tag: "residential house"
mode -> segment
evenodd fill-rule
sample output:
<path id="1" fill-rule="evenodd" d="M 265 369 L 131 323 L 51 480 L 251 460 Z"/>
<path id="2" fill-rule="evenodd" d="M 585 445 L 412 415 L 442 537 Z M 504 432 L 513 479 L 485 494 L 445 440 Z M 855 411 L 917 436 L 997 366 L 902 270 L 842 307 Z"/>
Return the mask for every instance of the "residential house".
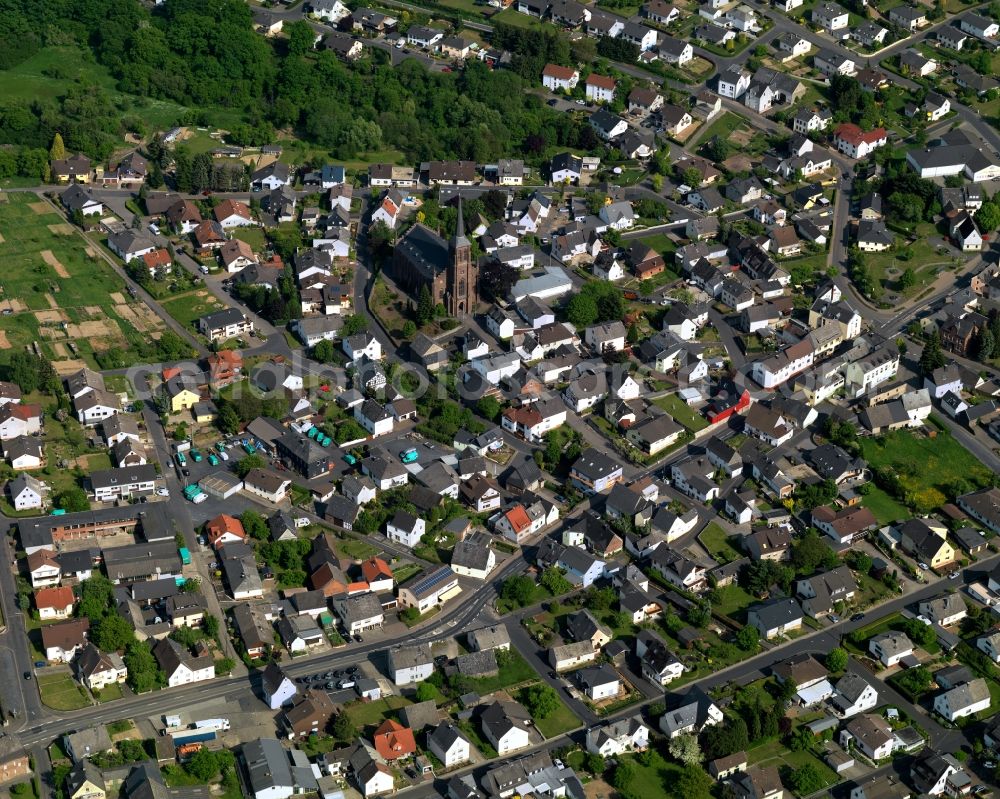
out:
<path id="1" fill-rule="evenodd" d="M 840 738 L 841 744 L 846 751 L 851 746 L 870 759 L 877 762 L 887 758 L 892 754 L 894 743 L 894 737 L 892 728 L 886 719 L 878 715 L 866 713 L 858 715 L 850 720 L 841 731 Z"/>
<path id="2" fill-rule="evenodd" d="M 757 628 L 762 637 L 768 640 L 801 628 L 804 616 L 801 606 L 793 599 L 785 598 L 772 600 L 752 606 L 748 609 L 747 623 Z"/>
<path id="3" fill-rule="evenodd" d="M 873 636 L 869 641 L 869 652 L 873 655 L 887 668 L 895 665 L 904 658 L 913 654 L 914 645 L 906 634 L 898 631 L 890 630 Z"/>
<path id="4" fill-rule="evenodd" d="M 847 673 L 837 682 L 836 691 L 831 699 L 831 703 L 840 718 L 849 718 L 873 709 L 878 705 L 878 693 L 874 686 L 860 673 L 851 671 Z"/>
<path id="5" fill-rule="evenodd" d="M 531 719 L 521 706 L 511 702 L 497 702 L 490 705 L 481 713 L 480 718 L 484 735 L 500 755 L 505 755 L 523 748 L 529 745 L 530 739 L 527 728 L 531 723 Z"/>
<path id="6" fill-rule="evenodd" d="M 953 723 L 957 720 L 980 712 L 989 709 L 991 702 L 991 695 L 985 680 L 981 678 L 977 678 L 954 687 L 936 696 L 933 703 L 934 710 L 948 721 Z"/>

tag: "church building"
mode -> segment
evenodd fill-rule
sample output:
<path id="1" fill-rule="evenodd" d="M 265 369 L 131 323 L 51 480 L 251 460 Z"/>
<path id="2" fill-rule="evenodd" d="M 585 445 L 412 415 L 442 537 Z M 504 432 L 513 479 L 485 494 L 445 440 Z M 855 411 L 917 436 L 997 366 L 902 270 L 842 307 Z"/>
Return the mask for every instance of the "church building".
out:
<path id="1" fill-rule="evenodd" d="M 473 260 L 471 244 L 465 233 L 461 199 L 460 197 L 455 235 L 448 241 L 425 225 L 415 223 L 396 244 L 393 257 L 392 276 L 396 284 L 416 298 L 424 285 L 428 287 L 433 303 L 444 305 L 451 317 L 459 317 L 474 312 L 477 304 L 478 266 Z"/>

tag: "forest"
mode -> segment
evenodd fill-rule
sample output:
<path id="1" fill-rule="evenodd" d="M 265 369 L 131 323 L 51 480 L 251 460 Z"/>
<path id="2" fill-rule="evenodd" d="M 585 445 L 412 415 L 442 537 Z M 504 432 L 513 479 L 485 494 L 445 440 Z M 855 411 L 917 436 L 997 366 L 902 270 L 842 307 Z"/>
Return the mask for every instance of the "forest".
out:
<path id="1" fill-rule="evenodd" d="M 340 61 L 332 52 L 310 50 L 302 21 L 286 25 L 287 38 L 271 41 L 254 32 L 249 7 L 241 0 L 169 0 L 151 10 L 135 0 L 54 0 L 40 4 L 26 0 L 0 0 L 0 12 L 9 23 L 0 34 L 0 67 L 11 68 L 44 47 L 75 45 L 85 49 L 113 76 L 121 93 L 168 101 L 204 111 L 222 110 L 243 120 L 232 126 L 235 138 L 245 142 L 270 136 L 277 129 L 290 130 L 299 138 L 329 150 L 333 158 L 350 159 L 364 152 L 386 148 L 400 149 L 410 161 L 457 158 L 486 162 L 514 154 L 537 164 L 556 147 L 593 148 L 597 144 L 587 121 L 547 108 L 538 96 L 524 92 L 527 70 L 492 70 L 476 60 L 459 73 L 430 72 L 412 59 L 393 69 L 385 52 L 369 47 L 370 55 L 351 65 Z M 98 84 L 67 80 L 66 93 L 53 100 L 0 100 L 0 144 L 16 145 L 0 158 L 0 176 L 43 170 L 41 152 L 59 130 L 68 148 L 103 160 L 120 144 L 123 132 L 146 133 L 144 121 L 124 113 Z M 550 39 L 544 50 L 559 47 Z"/>

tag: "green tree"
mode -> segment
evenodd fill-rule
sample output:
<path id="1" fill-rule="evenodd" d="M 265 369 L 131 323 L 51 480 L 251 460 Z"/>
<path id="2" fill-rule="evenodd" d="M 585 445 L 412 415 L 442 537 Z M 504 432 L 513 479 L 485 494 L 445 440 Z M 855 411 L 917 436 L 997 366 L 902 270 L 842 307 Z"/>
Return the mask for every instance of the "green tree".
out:
<path id="1" fill-rule="evenodd" d="M 114 612 L 114 585 L 110 580 L 98 573 L 80 583 L 80 601 L 77 607 L 77 617 L 90 619 L 92 624 L 101 619 L 107 614 Z"/>
<path id="2" fill-rule="evenodd" d="M 750 741 L 747 722 L 742 716 L 727 716 L 722 723 L 708 727 L 701 733 L 701 743 L 705 758 L 714 759 L 727 756 L 736 752 L 745 751 L 749 746 Z"/>
<path id="3" fill-rule="evenodd" d="M 840 647 L 835 647 L 827 654 L 825 659 L 826 665 L 829 671 L 836 673 L 842 672 L 846 668 L 848 661 L 848 654 L 846 650 Z"/>
<path id="4" fill-rule="evenodd" d="M 671 757 L 677 760 L 684 765 L 692 765 L 700 763 L 703 757 L 700 745 L 697 737 L 692 734 L 681 734 L 671 738 L 668 743 L 668 751 Z"/>
<path id="5" fill-rule="evenodd" d="M 240 428 L 240 420 L 239 416 L 233 407 L 228 404 L 224 404 L 219 410 L 219 412 L 216 423 L 220 430 L 227 435 L 235 434 Z"/>
<path id="6" fill-rule="evenodd" d="M 332 341 L 324 339 L 317 343 L 313 349 L 313 353 L 312 357 L 316 360 L 322 363 L 330 363 L 335 359 L 336 353 L 336 348 Z"/>
<path id="7" fill-rule="evenodd" d="M 6 371 L 8 380 L 18 385 L 23 393 L 31 393 L 41 388 L 52 388 L 58 381 L 55 372 L 50 362 L 46 359 L 26 351 L 20 351 L 11 354 Z"/>
<path id="8" fill-rule="evenodd" d="M 865 553 L 857 550 L 852 550 L 847 553 L 847 561 L 851 568 L 860 573 L 866 575 L 871 571 L 873 563 L 871 557 Z"/>
<path id="9" fill-rule="evenodd" d="M 533 601 L 535 594 L 535 582 L 526 575 L 516 575 L 506 579 L 501 585 L 500 598 L 518 607 L 524 607 Z"/>
<path id="10" fill-rule="evenodd" d="M 434 318 L 434 308 L 433 303 L 428 286 L 423 283 L 418 296 L 418 303 L 416 311 L 416 321 L 419 326 L 424 326 Z"/>
<path id="11" fill-rule="evenodd" d="M 673 796 L 677 799 L 711 799 L 711 789 L 714 783 L 706 771 L 697 764 L 689 764 L 684 766 L 673 787 Z"/>
<path id="12" fill-rule="evenodd" d="M 539 719 L 543 719 L 549 716 L 559 708 L 560 702 L 554 690 L 548 684 L 537 684 L 523 689 L 521 693 L 522 700 L 532 717 Z"/>
<path id="13" fill-rule="evenodd" d="M 137 694 L 149 691 L 156 685 L 158 678 L 158 667 L 155 659 L 147 644 L 133 639 L 126 647 L 123 659 L 128 671 L 128 683 Z"/>
<path id="14" fill-rule="evenodd" d="M 566 307 L 566 319 L 578 329 L 582 329 L 591 326 L 598 320 L 598 309 L 596 301 L 591 296 L 580 293 L 571 297 Z"/>
<path id="15" fill-rule="evenodd" d="M 358 731 L 351 718 L 348 714 L 341 710 L 334 718 L 331 725 L 330 731 L 334 738 L 341 742 L 347 742 L 352 741 L 356 738 Z"/>
<path id="16" fill-rule="evenodd" d="M 90 504 L 86 492 L 81 488 L 77 486 L 73 486 L 61 492 L 55 497 L 54 502 L 55 506 L 68 512 L 69 513 L 82 512 L 90 509 Z"/>
<path id="17" fill-rule="evenodd" d="M 598 776 L 602 775 L 606 768 L 605 758 L 598 754 L 589 752 L 584 755 L 583 765 L 584 769 L 593 775 Z"/>
<path id="18" fill-rule="evenodd" d="M 974 342 L 975 346 L 976 357 L 980 360 L 984 361 L 990 359 L 996 349 L 996 340 L 991 330 L 987 326 L 979 334 Z"/>
<path id="19" fill-rule="evenodd" d="M 296 20 L 285 25 L 283 29 L 286 34 L 286 40 L 289 54 L 293 56 L 301 56 L 313 49 L 315 39 L 315 35 L 309 23 L 304 20 Z"/>
<path id="20" fill-rule="evenodd" d="M 416 692 L 416 701 L 418 702 L 431 701 L 436 699 L 438 695 L 437 689 L 429 683 L 425 682 L 422 682 L 418 684 Z"/>
<path id="21" fill-rule="evenodd" d="M 367 233 L 369 245 L 372 251 L 377 257 L 383 258 L 388 255 L 395 234 L 384 221 L 380 220 L 369 226 Z"/>
<path id="22" fill-rule="evenodd" d="M 684 170 L 680 176 L 685 184 L 694 188 L 701 186 L 702 180 L 702 173 L 697 169 L 692 167 Z"/>
<path id="23" fill-rule="evenodd" d="M 240 520 L 247 535 L 256 540 L 261 541 L 267 540 L 269 536 L 269 529 L 266 521 L 263 516 L 259 512 L 252 510 L 246 510 L 240 515 Z"/>
<path id="24" fill-rule="evenodd" d="M 241 478 L 245 478 L 249 472 L 256 468 L 266 468 L 267 462 L 260 454 L 247 455 L 247 456 L 238 461 L 235 467 L 236 472 Z"/>
<path id="25" fill-rule="evenodd" d="M 585 595 L 584 600 L 584 604 L 588 609 L 601 611 L 609 609 L 615 603 L 617 598 L 614 590 L 609 587 L 598 588 L 592 586 Z"/>
<path id="26" fill-rule="evenodd" d="M 746 625 L 739 630 L 735 638 L 736 644 L 743 650 L 749 652 L 755 652 L 759 647 L 759 632 L 756 627 Z"/>
<path id="27" fill-rule="evenodd" d="M 352 336 L 366 331 L 368 327 L 368 322 L 365 317 L 357 314 L 353 314 L 345 317 L 343 327 L 340 334 L 345 337 Z"/>
<path id="28" fill-rule="evenodd" d="M 476 408 L 477 412 L 484 417 L 492 422 L 496 422 L 500 415 L 501 409 L 500 401 L 491 395 L 485 395 L 477 401 Z"/>
<path id="29" fill-rule="evenodd" d="M 54 134 L 49 152 L 49 156 L 52 161 L 66 159 L 66 150 L 61 132 L 56 131 Z"/>
<path id="30" fill-rule="evenodd" d="M 921 373 L 927 377 L 935 370 L 944 366 L 947 360 L 941 346 L 940 335 L 935 326 L 929 333 L 924 345 L 919 362 Z"/>
<path id="31" fill-rule="evenodd" d="M 340 444 L 365 438 L 368 433 L 357 422 L 352 419 L 347 419 L 338 425 L 334 438 L 337 443 Z"/>
<path id="32" fill-rule="evenodd" d="M 206 748 L 202 748 L 193 754 L 184 766 L 185 771 L 193 777 L 203 783 L 207 783 L 219 773 L 219 767 L 214 753 L 210 750 Z"/>
<path id="33" fill-rule="evenodd" d="M 631 759 L 619 758 L 612 777 L 612 784 L 615 788 L 624 793 L 628 791 L 638 775 L 638 769 L 635 763 Z"/>
<path id="34" fill-rule="evenodd" d="M 572 585 L 566 578 L 563 571 L 555 566 L 550 566 L 543 571 L 540 581 L 540 584 L 553 595 L 556 596 L 566 593 L 572 590 Z"/>
<path id="35" fill-rule="evenodd" d="M 822 565 L 835 566 L 836 556 L 832 550 L 814 529 L 810 529 L 799 539 L 792 544 L 792 551 L 791 562 L 797 574 L 804 576 L 813 574 Z"/>
<path id="36" fill-rule="evenodd" d="M 991 232 L 1000 227 L 1000 203 L 993 199 L 985 203 L 975 212 L 975 220 L 981 229 L 985 232 Z"/>
<path id="37" fill-rule="evenodd" d="M 826 784 L 822 776 L 812 763 L 806 763 L 798 766 L 794 769 L 786 768 L 781 776 L 787 785 L 799 796 L 808 796 L 823 789 Z"/>
<path id="38" fill-rule="evenodd" d="M 134 640 L 134 632 L 130 624 L 122 617 L 114 613 L 101 618 L 96 624 L 91 625 L 90 638 L 101 651 L 110 653 L 124 650 L 130 641 Z"/>

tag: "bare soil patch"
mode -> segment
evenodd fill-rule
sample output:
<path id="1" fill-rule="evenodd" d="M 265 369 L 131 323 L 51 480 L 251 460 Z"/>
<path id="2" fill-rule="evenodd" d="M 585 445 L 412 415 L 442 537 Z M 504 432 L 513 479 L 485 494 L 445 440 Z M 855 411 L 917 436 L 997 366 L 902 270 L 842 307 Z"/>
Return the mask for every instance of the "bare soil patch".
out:
<path id="1" fill-rule="evenodd" d="M 88 366 L 86 362 L 80 359 L 71 359 L 67 360 L 57 361 L 53 363 L 53 367 L 57 374 L 61 376 L 68 375 Z M 83 465 L 85 466 L 85 461 Z"/>
<path id="2" fill-rule="evenodd" d="M 49 300 L 51 306 L 52 304 L 55 310 L 42 310 L 34 312 L 35 317 L 41 323 L 56 324 L 68 320 L 63 311 L 59 309 L 50 294 L 45 295 Z"/>
<path id="3" fill-rule="evenodd" d="M 124 296 L 119 292 L 114 292 L 109 294 L 110 299 L 117 304 L 122 304 L 126 303 Z"/>
<path id="4" fill-rule="evenodd" d="M 8 340 L 6 331 L 0 330 L 0 349 L 10 349 L 12 346 Z"/>
<path id="5" fill-rule="evenodd" d="M 58 358 L 65 358 L 69 357 L 69 353 L 66 347 L 63 343 L 54 343 L 52 346 L 53 351 Z"/>
<path id="6" fill-rule="evenodd" d="M 59 309 L 59 304 L 51 294 L 47 293 L 44 296 L 49 305 L 53 309 Z"/>
<path id="7" fill-rule="evenodd" d="M 26 310 L 26 306 L 20 299 L 5 299 L 0 301 L 0 311 L 8 310 L 12 313 L 18 313 Z"/>
<path id="8" fill-rule="evenodd" d="M 138 331 L 143 332 L 148 332 L 157 329 L 160 325 L 160 321 L 152 311 L 145 306 L 133 306 L 125 304 L 115 305 L 114 311 L 120 316 L 122 320 L 130 325 Z"/>
<path id="9" fill-rule="evenodd" d="M 68 271 L 63 264 L 59 261 L 51 250 L 44 250 L 39 253 L 42 258 L 48 265 L 52 266 L 56 273 L 60 278 L 69 279 L 70 275 Z"/>
<path id="10" fill-rule="evenodd" d="M 40 201 L 38 202 L 31 203 L 27 206 L 37 215 L 41 215 L 51 213 L 51 207 L 45 202 Z"/>
<path id="11" fill-rule="evenodd" d="M 115 323 L 102 320 L 80 322 L 79 324 L 71 324 L 67 326 L 67 332 L 70 338 L 77 339 L 85 339 L 108 338 L 121 339 L 120 331 Z"/>
<path id="12" fill-rule="evenodd" d="M 745 146 L 753 139 L 754 131 L 743 128 L 738 128 L 731 133 L 729 139 L 730 142 L 740 147 Z"/>
<path id="13" fill-rule="evenodd" d="M 101 316 L 103 312 L 99 306 L 84 306 L 84 310 L 88 316 Z"/>
<path id="14" fill-rule="evenodd" d="M 67 223 L 59 223 L 55 224 L 51 224 L 46 226 L 53 235 L 64 236 L 71 236 L 74 234 L 74 230 L 73 226 Z"/>

